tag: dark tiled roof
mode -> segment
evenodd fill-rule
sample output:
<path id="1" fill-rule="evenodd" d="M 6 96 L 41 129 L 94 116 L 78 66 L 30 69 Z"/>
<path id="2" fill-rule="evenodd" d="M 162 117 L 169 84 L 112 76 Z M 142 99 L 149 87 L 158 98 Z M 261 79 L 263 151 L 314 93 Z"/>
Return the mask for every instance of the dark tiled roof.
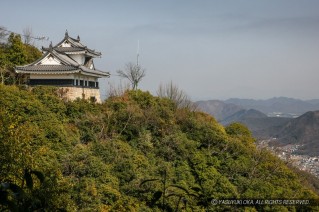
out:
<path id="1" fill-rule="evenodd" d="M 83 52 L 83 51 L 91 54 L 97 56 L 101 56 L 101 53 L 87 48 L 85 47 L 63 47 L 59 46 L 61 47 L 53 47 L 53 49 L 59 52 L 65 53 L 72 52 Z M 52 50 L 50 48 L 46 48 L 42 47 L 42 50 L 44 51 L 48 51 Z"/>
<path id="2" fill-rule="evenodd" d="M 94 75 L 98 75 L 106 77 L 108 77 L 111 75 L 107 72 L 104 72 L 96 69 L 92 70 L 94 69 L 90 69 L 84 66 L 81 66 L 79 67 L 83 72 Z"/>
<path id="3" fill-rule="evenodd" d="M 81 51 L 85 51 L 85 49 L 80 47 L 54 47 L 54 50 L 61 52 L 74 52 Z M 51 49 L 47 48 L 43 48 L 44 51 L 48 51 Z"/>
<path id="4" fill-rule="evenodd" d="M 17 65 L 16 70 L 20 71 L 35 72 L 44 71 L 48 72 L 52 71 L 54 72 L 59 71 L 63 72 L 68 71 L 74 71 L 79 69 L 76 67 L 64 65 L 36 65 L 34 66 L 18 66 Z"/>
<path id="5" fill-rule="evenodd" d="M 89 53 L 97 56 L 101 56 L 101 53 L 91 49 L 87 48 L 87 46 L 85 46 L 81 43 L 79 39 L 76 39 L 69 36 L 68 33 L 66 33 L 64 39 L 52 48 L 61 48 L 59 47 L 63 42 L 67 41 L 71 44 L 72 48 L 82 48 L 82 50 L 86 50 Z M 63 51 L 66 52 L 72 52 L 70 51 Z M 62 47 L 65 48 L 70 48 L 68 47 Z"/>
<path id="6" fill-rule="evenodd" d="M 86 68 L 88 67 L 82 66 L 77 67 L 65 65 L 35 65 L 33 66 L 17 66 L 15 69 L 17 73 L 40 74 L 50 74 L 75 73 L 79 72 L 81 73 L 85 73 L 88 75 L 100 77 L 108 77 L 111 75 L 107 72 L 105 72 L 98 70 L 94 70 Z"/>
<path id="7" fill-rule="evenodd" d="M 92 54 L 99 56 L 101 56 L 101 52 L 97 52 L 94 50 L 93 50 L 86 48 L 87 51 Z"/>

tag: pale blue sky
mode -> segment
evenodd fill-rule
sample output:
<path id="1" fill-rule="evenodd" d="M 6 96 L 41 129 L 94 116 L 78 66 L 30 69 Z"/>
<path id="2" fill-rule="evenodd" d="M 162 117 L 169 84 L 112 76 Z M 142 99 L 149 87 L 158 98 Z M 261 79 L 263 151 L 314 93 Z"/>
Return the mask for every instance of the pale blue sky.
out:
<path id="1" fill-rule="evenodd" d="M 148 90 L 155 94 L 160 83 L 165 83 L 172 81 L 191 96 L 192 100 L 225 99 L 233 97 L 263 99 L 278 96 L 284 96 L 305 99 L 318 98 L 319 60 L 319 0 L 222 0 L 218 1 L 212 0 L 120 0 L 106 1 L 28 0 L 0 0 L 0 26 L 4 26 L 9 30 L 21 33 L 25 27 L 31 27 L 35 36 L 48 36 L 54 45 L 64 37 L 65 30 L 68 29 L 69 35 L 75 37 L 79 34 L 82 42 L 87 46 L 102 52 L 102 58 L 94 60 L 96 67 L 114 74 L 128 62 L 136 62 L 137 41 L 140 40 L 140 62 L 147 70 L 146 76 L 140 84 L 141 90 Z M 120 79 L 113 75 L 110 79 L 104 80 L 103 91 L 109 82 L 116 84 L 120 83 Z M 38 47 L 49 45 L 49 42 L 35 42 Z"/>

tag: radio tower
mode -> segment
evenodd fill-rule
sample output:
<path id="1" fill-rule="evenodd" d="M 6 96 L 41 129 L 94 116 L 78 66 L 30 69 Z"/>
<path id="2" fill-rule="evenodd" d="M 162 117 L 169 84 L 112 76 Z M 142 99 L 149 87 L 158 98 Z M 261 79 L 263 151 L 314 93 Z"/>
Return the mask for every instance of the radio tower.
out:
<path id="1" fill-rule="evenodd" d="M 137 66 L 139 66 L 139 41 L 138 39 L 137 48 Z"/>

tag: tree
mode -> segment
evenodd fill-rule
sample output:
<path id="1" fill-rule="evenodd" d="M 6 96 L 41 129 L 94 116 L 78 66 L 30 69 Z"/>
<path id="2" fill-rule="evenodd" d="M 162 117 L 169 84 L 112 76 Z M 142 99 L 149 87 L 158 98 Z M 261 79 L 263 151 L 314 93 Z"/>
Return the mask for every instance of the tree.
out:
<path id="1" fill-rule="evenodd" d="M 21 40 L 21 36 L 13 33 L 11 33 L 8 40 L 8 57 L 11 64 L 16 65 L 22 65 L 26 63 L 27 59 L 25 47 L 22 41 Z"/>
<path id="2" fill-rule="evenodd" d="M 10 76 L 8 70 L 7 71 L 8 67 L 8 60 L 6 52 L 6 46 L 4 44 L 0 44 L 0 84 L 4 84 Z"/>
<path id="3" fill-rule="evenodd" d="M 27 28 L 23 29 L 24 43 L 27 44 L 31 44 L 32 39 L 33 35 L 32 28 L 30 27 L 25 27 Z"/>
<path id="4" fill-rule="evenodd" d="M 9 75 L 9 79 L 7 80 L 9 84 L 16 84 L 18 80 L 19 82 L 18 76 L 14 71 L 14 66 L 17 65 L 23 65 L 27 63 L 27 55 L 25 46 L 21 40 L 21 36 L 17 34 L 11 33 L 8 39 L 8 42 L 6 52 L 6 59 L 7 57 L 6 65 L 7 75 Z"/>
<path id="5" fill-rule="evenodd" d="M 182 90 L 177 87 L 179 86 L 174 85 L 172 81 L 171 82 L 165 85 L 161 84 L 158 89 L 157 94 L 158 96 L 163 98 L 167 98 L 171 100 L 175 103 L 178 108 L 186 108 L 194 110 L 196 110 L 196 107 L 191 101 L 187 94 Z"/>
<path id="6" fill-rule="evenodd" d="M 117 72 L 120 77 L 124 78 L 129 80 L 132 86 L 132 89 L 135 90 L 137 89 L 139 83 L 145 75 L 145 69 L 143 69 L 140 65 L 136 65 L 132 63 L 127 63 L 124 70 L 118 70 Z"/>
<path id="7" fill-rule="evenodd" d="M 234 122 L 227 126 L 226 127 L 225 129 L 227 134 L 229 135 L 236 136 L 242 136 L 251 137 L 252 135 L 249 129 L 244 125 L 240 123 L 236 122 Z"/>
<path id="8" fill-rule="evenodd" d="M 26 75 L 20 75 L 22 74 L 17 75 L 14 71 L 14 66 L 19 65 L 24 65 L 28 63 L 34 62 L 36 60 L 41 57 L 42 53 L 37 48 L 33 46 L 28 44 L 24 44 L 21 40 L 21 36 L 13 33 L 11 33 L 6 43 L 0 43 L 0 84 L 13 84 L 17 83 L 20 84 L 26 82 Z M 3 39 L 2 32 L 6 32 L 5 29 L 0 27 L 0 39 Z"/>
<path id="9" fill-rule="evenodd" d="M 8 32 L 5 27 L 0 26 L 0 43 L 6 42 L 8 34 Z"/>

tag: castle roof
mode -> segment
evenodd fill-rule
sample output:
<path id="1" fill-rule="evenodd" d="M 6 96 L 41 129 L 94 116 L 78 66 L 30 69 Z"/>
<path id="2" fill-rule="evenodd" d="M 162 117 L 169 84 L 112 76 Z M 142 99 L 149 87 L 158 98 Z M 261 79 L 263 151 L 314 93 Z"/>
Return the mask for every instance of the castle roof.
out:
<path id="1" fill-rule="evenodd" d="M 81 43 L 79 37 L 76 39 L 69 37 L 67 31 L 63 40 L 53 47 L 52 44 L 47 48 L 42 48 L 45 52 L 43 56 L 39 59 L 33 63 L 22 66 L 16 66 L 15 69 L 16 73 L 35 74 L 58 74 L 79 73 L 85 75 L 93 76 L 98 77 L 109 77 L 110 73 L 101 71 L 95 68 L 93 62 L 93 57 L 101 56 L 101 53 L 94 50 L 88 48 Z M 75 58 L 76 55 L 80 55 L 80 59 Z"/>
<path id="2" fill-rule="evenodd" d="M 96 57 L 100 57 L 101 55 L 101 53 L 94 50 L 88 48 L 80 42 L 80 38 L 78 35 L 77 39 L 73 38 L 69 36 L 67 31 L 66 30 L 65 36 L 63 40 L 53 47 L 56 51 L 62 52 L 67 54 L 70 53 L 74 54 L 75 53 L 83 54 L 84 53 L 88 55 L 89 56 Z M 41 48 L 45 51 L 47 51 L 49 49 L 47 48 Z"/>

